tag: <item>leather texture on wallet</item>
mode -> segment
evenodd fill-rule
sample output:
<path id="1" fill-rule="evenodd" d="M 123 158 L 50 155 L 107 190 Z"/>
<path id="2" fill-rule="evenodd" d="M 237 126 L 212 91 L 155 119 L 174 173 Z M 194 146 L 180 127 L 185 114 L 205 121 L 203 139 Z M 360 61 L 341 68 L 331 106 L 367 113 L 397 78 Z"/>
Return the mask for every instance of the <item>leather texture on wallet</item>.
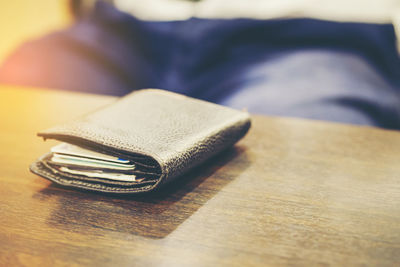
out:
<path id="1" fill-rule="evenodd" d="M 146 89 L 134 92 L 101 109 L 72 121 L 39 133 L 38 135 L 46 139 L 51 138 L 90 148 L 99 151 L 127 158 L 133 158 L 144 164 L 148 164 L 157 173 L 151 183 L 137 184 L 116 184 L 98 180 L 83 179 L 77 176 L 58 172 L 46 163 L 46 155 L 31 165 L 31 170 L 35 173 L 46 178 L 63 185 L 98 191 L 118 193 L 131 193 L 149 191 L 178 177 L 197 165 L 224 149 L 232 145 L 245 135 L 250 126 L 250 118 L 248 113 L 158 89 Z"/>

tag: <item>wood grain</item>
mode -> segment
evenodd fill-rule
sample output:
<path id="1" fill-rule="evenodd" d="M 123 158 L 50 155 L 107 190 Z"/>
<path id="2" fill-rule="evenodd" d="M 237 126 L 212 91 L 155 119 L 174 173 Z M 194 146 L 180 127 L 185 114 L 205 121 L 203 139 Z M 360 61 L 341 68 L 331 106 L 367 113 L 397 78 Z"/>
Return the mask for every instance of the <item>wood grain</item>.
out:
<path id="1" fill-rule="evenodd" d="M 306 120 L 253 116 L 253 125 L 248 135 L 233 148 L 207 162 L 161 192 L 141 197 L 117 197 L 71 190 L 56 186 L 28 171 L 29 164 L 57 142 L 43 141 L 35 136 L 38 131 L 89 112 L 115 100 L 111 97 L 33 89 L 25 89 L 2 86 L 0 93 L 0 266 L 20 265 L 31 266 L 94 266 L 255 266 L 278 265 L 354 265 L 399 266 L 400 259 L 400 132 Z"/>

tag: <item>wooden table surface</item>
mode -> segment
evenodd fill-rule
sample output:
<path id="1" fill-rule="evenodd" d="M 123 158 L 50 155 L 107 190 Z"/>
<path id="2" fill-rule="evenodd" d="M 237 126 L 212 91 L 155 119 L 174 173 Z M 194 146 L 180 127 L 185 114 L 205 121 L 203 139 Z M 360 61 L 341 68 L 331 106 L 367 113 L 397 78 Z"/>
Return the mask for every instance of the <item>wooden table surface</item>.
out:
<path id="1" fill-rule="evenodd" d="M 400 132 L 306 120 L 254 116 L 252 127 L 248 135 L 233 148 L 186 175 L 160 193 L 144 196 L 116 197 L 61 188 L 29 172 L 28 165 L 58 142 L 36 138 L 36 132 L 88 112 L 115 100 L 111 97 L 2 86 L 0 93 L 0 266 L 20 265 L 33 266 L 75 265 L 118 266 L 247 266 L 282 265 L 359 265 L 400 266 Z"/>

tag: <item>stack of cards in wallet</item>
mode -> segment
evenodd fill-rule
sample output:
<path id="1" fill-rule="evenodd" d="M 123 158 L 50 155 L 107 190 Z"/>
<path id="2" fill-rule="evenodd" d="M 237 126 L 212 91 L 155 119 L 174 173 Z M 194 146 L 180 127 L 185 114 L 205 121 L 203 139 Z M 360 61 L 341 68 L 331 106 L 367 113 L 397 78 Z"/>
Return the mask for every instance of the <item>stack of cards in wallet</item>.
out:
<path id="1" fill-rule="evenodd" d="M 135 163 L 129 160 L 101 153 L 66 143 L 61 143 L 51 149 L 52 155 L 49 161 L 49 163 L 56 167 L 59 171 L 70 174 L 94 178 L 119 181 L 128 182 L 138 182 L 143 181 L 146 177 L 139 177 L 134 173 L 137 168 Z"/>

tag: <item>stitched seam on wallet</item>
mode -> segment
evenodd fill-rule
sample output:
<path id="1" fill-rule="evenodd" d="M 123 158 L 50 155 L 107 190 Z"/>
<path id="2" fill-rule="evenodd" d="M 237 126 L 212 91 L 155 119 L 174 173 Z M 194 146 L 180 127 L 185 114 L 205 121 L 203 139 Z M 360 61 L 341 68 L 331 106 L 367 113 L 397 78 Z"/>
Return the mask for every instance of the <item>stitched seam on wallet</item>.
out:
<path id="1" fill-rule="evenodd" d="M 124 182 L 124 183 L 117 181 L 109 181 L 105 182 L 104 180 L 97 178 L 78 176 L 80 175 L 75 175 L 67 173 L 57 170 L 50 165 L 49 163 L 44 160 L 40 163 L 43 165 L 42 168 L 45 168 L 53 173 L 53 175 L 61 175 L 68 178 L 78 180 L 96 183 L 105 183 L 109 185 L 110 186 L 135 186 L 135 185 L 139 186 L 142 184 L 147 184 L 151 183 L 155 184 L 158 180 L 159 179 L 152 180 L 148 180 L 143 182 L 137 183 L 139 182 Z"/>
<path id="2" fill-rule="evenodd" d="M 150 153 L 146 152 L 138 147 L 128 143 L 123 143 L 119 139 L 107 137 L 107 139 L 101 138 L 99 142 L 97 141 L 93 141 L 93 132 L 87 131 L 79 128 L 79 132 L 75 130 L 66 130 L 63 125 L 60 128 L 62 133 L 46 134 L 48 133 L 38 134 L 45 138 L 53 138 L 57 140 L 63 140 L 63 138 L 70 138 L 72 137 L 84 141 L 94 143 L 98 145 L 105 146 L 113 149 L 117 149 L 123 151 L 127 153 L 134 153 L 141 154 L 148 157 L 153 158 L 159 164 L 162 173 L 157 184 L 161 182 L 161 180 L 167 179 L 169 176 L 168 172 L 169 172 L 168 168 L 165 161 L 161 159 L 161 157 L 156 153 L 152 153 L 150 156 Z M 132 151 L 127 151 L 125 147 L 130 147 Z"/>
<path id="3" fill-rule="evenodd" d="M 126 143 L 119 139 L 107 136 L 107 139 L 101 137 L 94 141 L 93 142 L 93 137 L 96 136 L 92 131 L 88 131 L 79 127 L 79 131 L 74 129 L 70 130 L 71 129 L 64 129 L 67 127 L 64 125 L 57 127 L 57 133 L 40 133 L 37 135 L 47 138 L 51 138 L 58 139 L 57 136 L 63 138 L 63 137 L 67 138 L 71 138 L 71 137 L 83 140 L 84 141 L 91 142 L 96 144 L 123 151 L 127 153 L 132 153 L 141 154 L 148 157 L 155 159 L 158 163 L 162 169 L 164 169 L 165 163 L 158 154 L 154 152 L 150 153 L 145 151 L 139 147 L 134 145 L 130 143 Z M 126 150 L 126 146 L 130 148 L 130 151 Z"/>
<path id="4" fill-rule="evenodd" d="M 105 185 L 93 184 L 84 182 L 76 180 L 72 180 L 64 179 L 58 177 L 46 169 L 45 167 L 41 166 L 43 164 L 39 162 L 35 162 L 34 164 L 38 171 L 40 171 L 36 173 L 42 176 L 45 175 L 44 177 L 60 183 L 61 184 L 66 186 L 70 185 L 74 185 L 81 188 L 86 189 L 102 189 L 106 192 L 114 191 L 115 192 L 140 192 L 149 191 L 149 189 L 151 189 L 156 185 L 147 186 L 136 188 L 119 188 L 104 186 Z"/>

